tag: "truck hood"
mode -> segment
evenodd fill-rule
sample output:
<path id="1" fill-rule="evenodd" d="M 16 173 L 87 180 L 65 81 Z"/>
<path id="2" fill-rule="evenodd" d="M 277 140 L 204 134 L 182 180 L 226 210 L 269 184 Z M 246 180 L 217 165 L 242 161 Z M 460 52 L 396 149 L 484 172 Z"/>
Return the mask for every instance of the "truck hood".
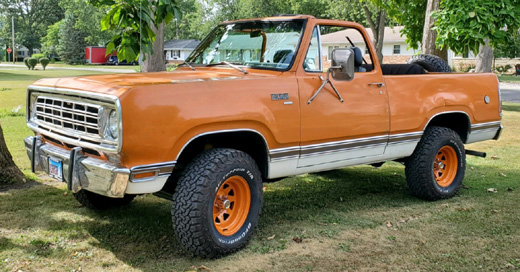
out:
<path id="1" fill-rule="evenodd" d="M 269 78 L 282 74 L 278 71 L 254 70 L 250 69 L 248 74 L 244 74 L 238 71 L 231 69 L 226 69 L 214 67 L 208 68 L 203 67 L 193 71 L 185 68 L 170 72 L 160 72 L 146 73 L 124 74 L 94 75 L 74 77 L 50 78 L 41 79 L 32 84 L 33 86 L 59 88 L 88 91 L 119 96 L 123 94 L 125 91 L 137 86 L 167 84 L 173 84 L 192 83 L 208 81 L 231 80 L 263 78 Z"/>

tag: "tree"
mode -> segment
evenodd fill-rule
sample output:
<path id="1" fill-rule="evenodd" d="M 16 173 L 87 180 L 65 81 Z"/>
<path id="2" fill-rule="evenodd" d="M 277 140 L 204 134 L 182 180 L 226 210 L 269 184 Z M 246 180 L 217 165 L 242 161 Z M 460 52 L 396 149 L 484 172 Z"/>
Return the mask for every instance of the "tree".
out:
<path id="1" fill-rule="evenodd" d="M 497 58 L 519 58 L 520 56 L 520 28 L 512 38 L 512 42 L 497 45 L 494 49 L 494 56 Z"/>
<path id="2" fill-rule="evenodd" d="M 373 34 L 373 41 L 376 51 L 378 58 L 382 63 L 383 59 L 383 55 L 382 51 L 383 47 L 384 35 L 385 26 L 386 26 L 385 22 L 387 18 L 386 10 L 380 6 L 374 6 L 370 3 L 366 1 L 363 1 L 363 9 L 366 15 L 366 18 L 369 24 Z M 375 17 L 375 20 L 372 18 Z"/>
<path id="3" fill-rule="evenodd" d="M 114 34 L 107 46 L 107 52 L 111 52 L 116 49 L 119 59 L 125 59 L 128 61 L 136 60 L 139 55 L 143 53 L 145 61 L 142 68 L 143 71 L 165 71 L 165 63 L 163 51 L 157 51 L 164 46 L 164 25 L 170 23 L 174 18 L 181 19 L 181 14 L 177 4 L 176 0 L 134 0 L 130 1 L 120 0 L 88 0 L 96 6 L 110 6 L 108 13 L 104 16 L 101 22 L 101 30 L 113 30 Z M 150 61 L 153 56 L 154 60 Z"/>
<path id="4" fill-rule="evenodd" d="M 109 42 L 113 34 L 111 31 L 101 31 L 101 21 L 108 11 L 108 8 L 104 6 L 95 6 L 90 4 L 88 0 L 61 0 L 60 5 L 65 11 L 72 12 L 76 20 L 75 29 L 80 30 L 86 34 L 86 38 L 85 39 L 88 45 L 96 45 L 103 46 Z"/>
<path id="5" fill-rule="evenodd" d="M 439 35 L 434 27 L 435 19 L 432 14 L 440 9 L 440 4 L 441 0 L 427 0 L 427 3 L 425 13 L 424 25 L 422 38 L 421 49 L 422 53 L 425 54 L 435 55 L 441 58 L 446 61 L 448 60 L 447 47 L 438 48 L 436 44 L 436 40 Z"/>
<path id="6" fill-rule="evenodd" d="M 85 39 L 87 35 L 83 32 L 75 28 L 76 20 L 75 16 L 70 12 L 66 12 L 65 18 L 60 26 L 59 33 L 59 42 L 57 50 L 58 54 L 63 61 L 68 64 L 79 64 L 85 62 L 85 49 L 86 45 Z"/>
<path id="7" fill-rule="evenodd" d="M 182 0 L 178 2 L 180 12 L 183 14 L 182 19 L 176 19 L 170 24 L 165 26 L 165 40 L 176 39 L 195 39 L 200 40 L 204 38 L 218 22 L 214 18 L 212 10 L 203 6 L 203 3 L 197 0 Z"/>
<path id="8" fill-rule="evenodd" d="M 473 0 L 469 3 L 461 0 L 441 0 L 441 9 L 435 13 L 436 22 L 435 26 L 439 33 L 439 35 L 436 42 L 438 46 L 445 46 L 450 48 L 456 53 L 464 53 L 470 50 L 474 52 L 479 52 L 478 58 L 481 60 L 477 62 L 476 72 L 486 72 L 491 71 L 491 67 L 493 56 L 492 50 L 485 45 L 493 47 L 514 42 L 513 40 L 520 26 L 520 0 L 499 0 L 495 1 L 479 0 Z"/>
<path id="9" fill-rule="evenodd" d="M 34 48 L 40 48 L 40 40 L 45 34 L 48 26 L 53 24 L 63 18 L 64 12 L 59 6 L 58 4 L 60 0 L 19 0 L 15 1 L 9 0 L 0 0 L 0 13 L 4 14 L 3 18 L 9 20 L 14 16 L 16 35 L 16 42 L 24 46 L 29 50 L 29 54 L 32 55 Z"/>
<path id="10" fill-rule="evenodd" d="M 64 20 L 62 20 L 52 25 L 48 26 L 46 34 L 46 36 L 42 37 L 41 42 L 42 46 L 41 51 L 47 56 L 53 56 L 58 54 L 57 49 L 59 45 L 60 35 L 59 36 L 60 28 L 63 28 L 62 27 Z"/>
<path id="11" fill-rule="evenodd" d="M 0 123 L 0 184 L 6 184 L 14 182 L 24 182 L 24 175 L 15 164 L 12 159 L 12 157 L 7 148 L 3 134 L 2 128 Z"/>

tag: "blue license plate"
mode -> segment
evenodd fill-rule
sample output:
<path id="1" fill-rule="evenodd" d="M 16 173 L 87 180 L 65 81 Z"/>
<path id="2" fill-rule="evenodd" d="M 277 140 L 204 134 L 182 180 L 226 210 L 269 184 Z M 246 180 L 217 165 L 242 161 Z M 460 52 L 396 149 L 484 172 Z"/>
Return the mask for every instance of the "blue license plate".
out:
<path id="1" fill-rule="evenodd" d="M 59 180 L 60 181 L 64 180 L 63 179 L 63 165 L 61 160 L 51 157 L 49 157 L 49 176 L 50 176 Z"/>

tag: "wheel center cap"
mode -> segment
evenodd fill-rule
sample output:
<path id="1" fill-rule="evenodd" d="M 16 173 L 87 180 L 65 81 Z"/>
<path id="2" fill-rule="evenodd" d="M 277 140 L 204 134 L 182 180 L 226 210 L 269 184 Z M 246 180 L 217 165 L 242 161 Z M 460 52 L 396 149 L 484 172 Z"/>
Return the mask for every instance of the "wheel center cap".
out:
<path id="1" fill-rule="evenodd" d="M 229 209 L 231 205 L 231 202 L 229 200 L 225 200 L 224 199 L 223 204 L 224 209 Z"/>

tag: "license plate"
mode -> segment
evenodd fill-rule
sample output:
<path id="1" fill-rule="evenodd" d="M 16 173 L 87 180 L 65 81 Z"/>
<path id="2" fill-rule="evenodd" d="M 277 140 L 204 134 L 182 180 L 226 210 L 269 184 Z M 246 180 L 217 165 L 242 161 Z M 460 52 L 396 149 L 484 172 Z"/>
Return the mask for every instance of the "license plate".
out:
<path id="1" fill-rule="evenodd" d="M 61 160 L 51 157 L 49 157 L 49 176 L 53 177 L 61 181 L 63 180 L 63 165 Z"/>

